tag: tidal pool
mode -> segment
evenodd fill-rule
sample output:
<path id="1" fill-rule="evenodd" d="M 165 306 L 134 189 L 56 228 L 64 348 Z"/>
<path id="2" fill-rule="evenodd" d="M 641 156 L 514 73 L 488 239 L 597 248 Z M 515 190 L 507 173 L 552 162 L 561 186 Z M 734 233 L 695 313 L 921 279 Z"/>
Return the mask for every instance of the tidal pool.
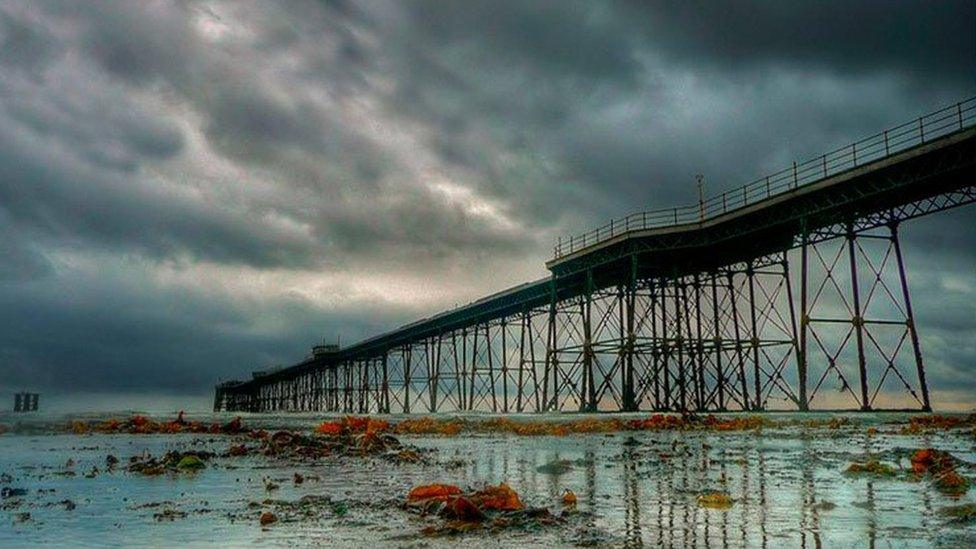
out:
<path id="1" fill-rule="evenodd" d="M 375 457 L 328 457 L 317 461 L 273 460 L 258 455 L 213 458 L 200 472 L 147 477 L 125 471 L 129 458 L 147 453 L 159 455 L 173 449 L 226 452 L 234 437 L 223 435 L 50 434 L 50 430 L 35 426 L 0 435 L 0 487 L 25 489 L 27 494 L 3 498 L 0 546 L 237 546 L 242 545 L 417 546 L 510 546 L 825 547 L 976 547 L 976 520 L 950 516 L 946 509 L 976 503 L 976 488 L 959 498 L 947 495 L 909 474 L 911 451 L 929 447 L 947 451 L 964 462 L 958 471 L 970 480 L 976 479 L 976 441 L 970 428 L 913 435 L 899 434 L 903 416 L 851 414 L 849 423 L 836 429 L 795 426 L 738 432 L 671 431 L 523 437 L 503 434 L 462 434 L 456 437 L 400 436 L 402 442 L 431 451 L 428 463 L 394 464 Z M 554 525 L 430 537 L 421 532 L 440 519 L 407 511 L 401 505 L 412 486 L 437 482 L 475 488 L 505 482 L 519 493 L 526 506 L 545 507 L 559 514 L 566 489 L 577 495 L 576 510 Z M 246 425 L 310 430 L 321 417 L 297 416 L 245 417 Z M 873 456 L 897 469 L 893 476 L 845 475 L 848 464 Z M 734 502 L 726 510 L 701 507 L 698 496 L 709 491 L 727 492 Z M 262 528 L 259 516 L 273 510 L 279 521 Z M 121 460 L 111 471 L 105 465 L 109 454 Z M 305 480 L 296 485 L 295 472 Z"/>

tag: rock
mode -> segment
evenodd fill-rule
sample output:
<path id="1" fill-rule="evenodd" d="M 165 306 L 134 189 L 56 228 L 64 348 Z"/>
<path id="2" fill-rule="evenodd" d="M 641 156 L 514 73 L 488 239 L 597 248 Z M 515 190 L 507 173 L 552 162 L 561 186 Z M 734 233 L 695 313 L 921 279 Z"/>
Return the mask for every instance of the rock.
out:
<path id="1" fill-rule="evenodd" d="M 182 471 L 199 470 L 205 468 L 205 464 L 200 458 L 195 455 L 184 455 L 179 461 L 176 466 L 176 470 Z"/>
<path id="2" fill-rule="evenodd" d="M 5 487 L 0 490 L 0 498 L 5 499 L 16 497 L 25 496 L 27 495 L 27 489 L 19 488 L 15 488 Z"/>
<path id="3" fill-rule="evenodd" d="M 397 463 L 417 463 L 422 461 L 422 457 L 417 451 L 410 449 L 404 449 L 391 455 L 392 460 Z"/>
<path id="4" fill-rule="evenodd" d="M 265 512 L 261 514 L 260 519 L 259 519 L 261 526 L 267 526 L 274 523 L 278 521 L 276 515 L 270 512 Z"/>
<path id="5" fill-rule="evenodd" d="M 338 517 L 344 517 L 348 512 L 348 504 L 343 501 L 331 502 L 331 509 L 334 515 Z"/>
<path id="6" fill-rule="evenodd" d="M 154 513 L 153 518 L 158 522 L 165 521 L 163 520 L 172 521 L 184 518 L 187 516 L 187 512 L 167 508 L 162 511 L 158 513 Z"/>
<path id="7" fill-rule="evenodd" d="M 243 425 L 241 417 L 235 417 L 233 420 L 224 425 L 220 428 L 220 432 L 227 434 L 238 434 L 244 431 Z"/>

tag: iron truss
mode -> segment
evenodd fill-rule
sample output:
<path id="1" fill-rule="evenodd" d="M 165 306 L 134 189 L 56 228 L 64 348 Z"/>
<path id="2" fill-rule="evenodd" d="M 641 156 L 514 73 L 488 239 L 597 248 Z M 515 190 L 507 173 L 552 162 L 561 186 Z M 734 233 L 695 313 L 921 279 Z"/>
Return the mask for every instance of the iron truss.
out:
<path id="1" fill-rule="evenodd" d="M 931 408 L 922 355 L 899 237 L 902 222 L 976 202 L 976 135 L 971 127 L 902 152 L 897 162 L 887 157 L 836 180 L 813 182 L 715 223 L 629 235 L 582 255 L 573 255 L 551 264 L 552 277 L 526 284 L 345 348 L 316 354 L 293 367 L 257 374 L 250 380 L 217 385 L 214 410 L 249 411 L 326 411 L 350 413 L 424 413 L 477 410 L 505 413 L 559 411 L 683 411 Z"/>

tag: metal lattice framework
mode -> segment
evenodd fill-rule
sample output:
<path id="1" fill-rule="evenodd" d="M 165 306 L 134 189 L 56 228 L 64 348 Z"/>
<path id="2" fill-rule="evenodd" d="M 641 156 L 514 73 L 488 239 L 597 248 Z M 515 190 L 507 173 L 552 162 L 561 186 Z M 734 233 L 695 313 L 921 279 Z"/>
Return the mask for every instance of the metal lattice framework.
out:
<path id="1" fill-rule="evenodd" d="M 255 373 L 251 380 L 222 383 L 216 388 L 215 409 L 246 411 L 314 410 L 353 413 L 423 413 L 477 410 L 504 413 L 556 411 L 700 411 L 851 408 L 862 410 L 901 407 L 929 410 L 931 406 L 899 236 L 902 222 L 976 202 L 976 100 L 971 99 L 759 180 L 688 209 L 673 209 L 666 224 L 658 213 L 642 213 L 557 245 L 549 278 L 522 285 L 345 348 L 316 347 L 311 357 L 291 367 Z"/>

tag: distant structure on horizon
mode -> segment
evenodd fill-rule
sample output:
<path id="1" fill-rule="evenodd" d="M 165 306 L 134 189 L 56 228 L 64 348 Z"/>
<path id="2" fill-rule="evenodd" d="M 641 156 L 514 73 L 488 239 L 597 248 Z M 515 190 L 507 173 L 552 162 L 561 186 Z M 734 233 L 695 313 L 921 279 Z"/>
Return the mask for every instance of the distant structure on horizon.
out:
<path id="1" fill-rule="evenodd" d="M 39 393 L 20 392 L 20 393 L 15 394 L 14 407 L 14 412 L 24 412 L 37 411 L 39 402 Z"/>

